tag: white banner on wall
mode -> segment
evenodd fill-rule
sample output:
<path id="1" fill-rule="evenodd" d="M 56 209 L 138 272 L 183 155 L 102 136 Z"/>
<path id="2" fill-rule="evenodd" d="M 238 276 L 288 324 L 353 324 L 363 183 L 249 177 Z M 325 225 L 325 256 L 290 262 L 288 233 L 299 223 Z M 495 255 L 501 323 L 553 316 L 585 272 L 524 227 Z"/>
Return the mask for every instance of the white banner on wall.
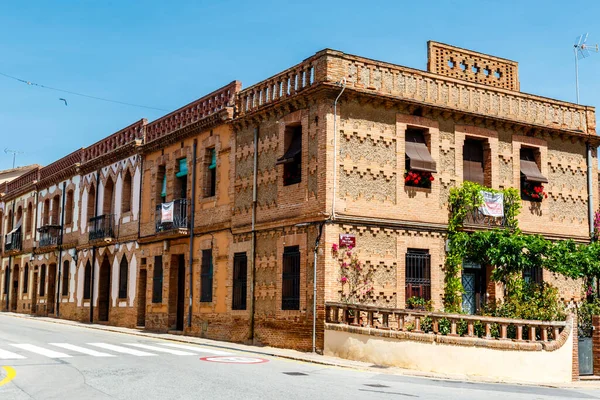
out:
<path id="1" fill-rule="evenodd" d="M 162 203 L 161 208 L 161 223 L 173 222 L 173 215 L 174 205 L 173 201 L 168 203 Z"/>
<path id="2" fill-rule="evenodd" d="M 480 212 L 486 216 L 497 217 L 503 217 L 504 215 L 503 193 L 493 193 L 485 191 L 480 191 L 483 198 L 483 204 L 479 208 Z"/>

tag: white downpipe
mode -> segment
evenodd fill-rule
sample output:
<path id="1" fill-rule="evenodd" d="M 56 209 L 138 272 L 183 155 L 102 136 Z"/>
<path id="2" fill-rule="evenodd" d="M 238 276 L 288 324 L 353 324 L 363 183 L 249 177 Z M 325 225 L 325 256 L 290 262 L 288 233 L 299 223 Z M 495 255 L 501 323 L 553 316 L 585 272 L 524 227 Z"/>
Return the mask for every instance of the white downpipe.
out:
<path id="1" fill-rule="evenodd" d="M 336 98 L 334 102 L 333 114 L 334 118 L 334 138 L 333 171 L 333 188 L 332 192 L 333 194 L 332 201 L 331 220 L 335 220 L 335 213 L 336 191 L 337 169 L 337 138 L 338 134 L 337 129 L 337 103 L 339 99 L 344 91 L 346 86 L 346 78 L 344 77 L 337 84 L 342 87 L 342 89 Z"/>

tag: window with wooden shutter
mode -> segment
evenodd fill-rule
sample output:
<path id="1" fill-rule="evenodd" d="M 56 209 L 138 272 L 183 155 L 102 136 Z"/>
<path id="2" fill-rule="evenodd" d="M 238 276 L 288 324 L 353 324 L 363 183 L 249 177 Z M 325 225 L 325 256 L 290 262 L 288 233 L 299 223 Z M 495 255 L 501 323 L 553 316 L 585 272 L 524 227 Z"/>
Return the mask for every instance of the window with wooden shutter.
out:
<path id="1" fill-rule="evenodd" d="M 463 181 L 470 181 L 484 186 L 484 154 L 483 141 L 471 139 L 466 139 L 463 148 Z"/>

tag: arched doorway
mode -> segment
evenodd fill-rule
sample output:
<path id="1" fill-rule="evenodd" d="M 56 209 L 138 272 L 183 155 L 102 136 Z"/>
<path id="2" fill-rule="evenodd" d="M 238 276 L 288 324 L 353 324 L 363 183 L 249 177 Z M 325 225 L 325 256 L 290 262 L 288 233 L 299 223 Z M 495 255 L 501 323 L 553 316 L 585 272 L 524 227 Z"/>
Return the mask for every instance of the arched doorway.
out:
<path id="1" fill-rule="evenodd" d="M 13 268 L 13 280 L 11 302 L 11 308 L 10 306 L 11 311 L 17 311 L 18 300 L 19 288 L 19 280 L 20 270 L 19 265 L 15 264 Z"/>
<path id="2" fill-rule="evenodd" d="M 99 275 L 98 298 L 98 320 L 106 322 L 109 321 L 110 299 L 111 275 L 111 266 L 109 260 L 107 256 L 105 256 L 100 267 Z"/>
<path id="3" fill-rule="evenodd" d="M 47 280 L 48 280 L 47 303 L 47 310 L 48 314 L 55 314 L 56 290 L 56 272 L 57 268 L 55 263 L 49 265 L 48 270 L 48 275 Z"/>

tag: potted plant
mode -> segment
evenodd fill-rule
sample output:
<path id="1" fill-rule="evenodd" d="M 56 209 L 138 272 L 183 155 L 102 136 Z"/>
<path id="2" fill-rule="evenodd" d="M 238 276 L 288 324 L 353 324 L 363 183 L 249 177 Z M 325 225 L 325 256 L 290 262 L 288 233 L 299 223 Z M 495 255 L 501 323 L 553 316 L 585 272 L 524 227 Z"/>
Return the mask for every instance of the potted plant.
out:
<path id="1" fill-rule="evenodd" d="M 531 201 L 541 202 L 543 199 L 548 197 L 547 193 L 544 191 L 544 187 L 541 183 L 525 181 L 522 187 L 522 192 L 524 196 Z"/>
<path id="2" fill-rule="evenodd" d="M 435 180 L 431 172 L 420 171 L 414 170 L 407 170 L 404 175 L 405 179 L 405 184 L 408 186 L 430 188 L 431 183 Z"/>

